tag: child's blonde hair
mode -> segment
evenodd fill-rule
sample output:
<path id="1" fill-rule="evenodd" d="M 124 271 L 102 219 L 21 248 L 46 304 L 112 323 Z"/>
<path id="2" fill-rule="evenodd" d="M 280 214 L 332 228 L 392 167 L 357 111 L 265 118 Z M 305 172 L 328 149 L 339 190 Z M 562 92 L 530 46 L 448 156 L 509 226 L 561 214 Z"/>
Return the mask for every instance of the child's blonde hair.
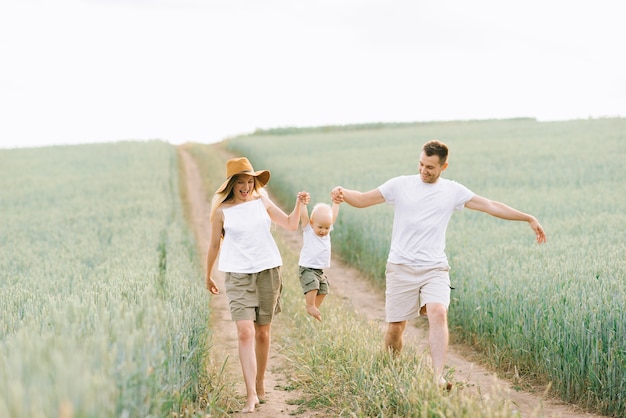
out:
<path id="1" fill-rule="evenodd" d="M 332 220 L 332 208 L 329 204 L 325 203 L 321 202 L 323 203 L 319 203 L 315 204 L 312 210 L 310 216 L 310 218 L 311 222 L 314 218 L 314 215 L 322 209 L 328 211 Z"/>

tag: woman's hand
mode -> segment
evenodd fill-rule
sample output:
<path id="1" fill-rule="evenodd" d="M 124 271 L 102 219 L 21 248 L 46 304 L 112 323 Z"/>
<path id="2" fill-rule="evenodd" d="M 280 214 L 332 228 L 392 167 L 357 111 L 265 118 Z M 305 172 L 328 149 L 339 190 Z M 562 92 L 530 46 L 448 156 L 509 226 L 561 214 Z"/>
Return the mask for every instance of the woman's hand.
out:
<path id="1" fill-rule="evenodd" d="M 308 205 L 310 202 L 310 195 L 308 192 L 304 191 L 297 193 L 297 200 L 301 203 L 305 205 Z"/>
<path id="2" fill-rule="evenodd" d="M 215 282 L 212 277 L 210 277 L 210 276 L 206 278 L 206 286 L 209 291 L 213 294 L 215 295 L 219 294 L 219 290 Z"/>

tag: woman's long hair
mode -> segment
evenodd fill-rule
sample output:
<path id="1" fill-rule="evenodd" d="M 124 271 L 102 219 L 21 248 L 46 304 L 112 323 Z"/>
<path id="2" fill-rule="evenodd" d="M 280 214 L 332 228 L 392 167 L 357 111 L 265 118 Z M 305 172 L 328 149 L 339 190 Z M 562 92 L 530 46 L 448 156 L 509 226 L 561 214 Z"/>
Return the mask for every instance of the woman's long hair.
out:
<path id="1" fill-rule="evenodd" d="M 225 202 L 232 198 L 234 194 L 233 190 L 235 184 L 239 177 L 239 174 L 232 176 L 229 180 L 224 190 L 220 193 L 215 193 L 211 201 L 210 220 L 212 220 L 215 213 L 218 207 Z M 254 186 L 253 195 L 261 195 L 263 192 L 257 177 L 254 177 Z"/>

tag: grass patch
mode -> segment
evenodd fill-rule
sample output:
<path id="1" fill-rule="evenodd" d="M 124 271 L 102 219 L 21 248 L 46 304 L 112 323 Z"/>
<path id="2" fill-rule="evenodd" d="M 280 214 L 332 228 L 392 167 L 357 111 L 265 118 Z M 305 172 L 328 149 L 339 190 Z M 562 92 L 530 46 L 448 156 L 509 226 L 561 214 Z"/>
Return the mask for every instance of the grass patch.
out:
<path id="1" fill-rule="evenodd" d="M 517 416 L 511 407 L 496 396 L 488 399 L 480 399 L 461 390 L 445 393 L 432 383 L 432 373 L 428 364 L 428 357 L 408 346 L 399 358 L 391 358 L 383 348 L 383 336 L 377 324 L 370 323 L 359 317 L 351 307 L 329 295 L 322 306 L 324 319 L 321 323 L 314 320 L 306 313 L 297 274 L 298 253 L 276 231 L 275 236 L 283 258 L 283 273 L 284 287 L 282 299 L 283 312 L 273 322 L 273 350 L 277 350 L 288 359 L 288 367 L 283 371 L 289 378 L 288 387 L 301 390 L 304 395 L 291 401 L 305 409 L 320 411 L 331 416 L 370 416 L 461 417 L 513 417 Z M 191 147 L 206 149 L 193 151 L 192 155 L 201 156 L 213 153 L 219 156 L 220 150 L 212 151 L 220 145 L 204 146 L 196 144 Z M 209 159 L 203 158 L 195 160 L 201 166 L 206 165 Z M 223 173 L 212 181 L 217 185 L 221 184 Z M 210 169 L 206 167 L 199 170 L 209 173 Z M 220 171 L 225 163 L 224 159 L 219 165 Z"/>
<path id="2" fill-rule="evenodd" d="M 355 129 L 315 129 L 270 131 L 229 139 L 225 144 L 231 151 L 248 156 L 255 166 L 272 169 L 271 189 L 280 200 L 288 202 L 298 190 L 310 190 L 313 201 L 328 201 L 331 189 L 338 185 L 363 191 L 375 188 L 393 176 L 417 173 L 420 148 L 427 140 L 435 138 L 450 144 L 450 165 L 443 176 L 461 182 L 475 192 L 536 215 L 548 233 L 548 245 L 535 245 L 534 235 L 526 223 L 502 221 L 481 213 L 467 210 L 453 216 L 447 231 L 447 253 L 451 265 L 452 297 L 449 320 L 455 338 L 487 354 L 488 362 L 513 375 L 539 380 L 563 400 L 613 416 L 626 415 L 626 264 L 626 202 L 623 198 L 626 172 L 623 167 L 626 156 L 626 118 L 553 122 L 540 122 L 530 119 L 404 124 L 389 126 L 360 126 Z M 333 233 L 333 251 L 377 282 L 382 284 L 392 225 L 392 208 L 384 204 L 363 210 L 344 206 Z"/>

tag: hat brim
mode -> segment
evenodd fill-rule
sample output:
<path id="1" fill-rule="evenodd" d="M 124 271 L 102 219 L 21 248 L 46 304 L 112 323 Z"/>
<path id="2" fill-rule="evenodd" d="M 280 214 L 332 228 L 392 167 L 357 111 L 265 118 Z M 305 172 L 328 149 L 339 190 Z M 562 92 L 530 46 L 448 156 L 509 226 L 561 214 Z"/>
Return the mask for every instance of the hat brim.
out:
<path id="1" fill-rule="evenodd" d="M 258 182 L 259 182 L 261 187 L 263 187 L 269 182 L 271 175 L 269 170 L 261 170 L 254 172 L 250 172 L 246 171 L 237 173 L 230 177 L 228 177 L 218 189 L 215 193 L 222 193 L 226 188 L 228 184 L 232 177 L 243 174 L 252 176 L 257 178 Z"/>

